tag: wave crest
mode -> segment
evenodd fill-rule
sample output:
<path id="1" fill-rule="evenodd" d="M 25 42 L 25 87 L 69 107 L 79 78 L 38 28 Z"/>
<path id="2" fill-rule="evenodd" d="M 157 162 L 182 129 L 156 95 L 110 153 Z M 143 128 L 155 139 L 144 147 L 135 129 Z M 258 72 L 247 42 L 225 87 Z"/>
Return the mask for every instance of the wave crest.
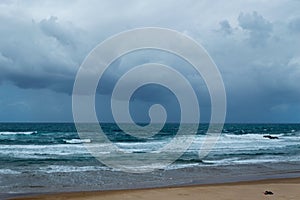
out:
<path id="1" fill-rule="evenodd" d="M 70 144 L 76 144 L 87 143 L 91 143 L 91 139 L 72 139 L 68 140 L 64 139 L 64 142 Z"/>
<path id="2" fill-rule="evenodd" d="M 37 134 L 37 131 L 32 131 L 18 132 L 7 131 L 3 132 L 0 132 L 0 135 L 26 135 Z"/>

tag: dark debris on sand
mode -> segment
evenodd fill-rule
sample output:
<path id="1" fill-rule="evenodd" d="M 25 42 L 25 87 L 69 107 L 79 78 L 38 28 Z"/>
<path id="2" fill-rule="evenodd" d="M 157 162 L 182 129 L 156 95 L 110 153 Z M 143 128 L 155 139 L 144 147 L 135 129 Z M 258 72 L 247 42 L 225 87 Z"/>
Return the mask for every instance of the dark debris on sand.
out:
<path id="1" fill-rule="evenodd" d="M 266 191 L 265 190 L 264 195 L 272 195 L 275 194 L 271 191 Z"/>

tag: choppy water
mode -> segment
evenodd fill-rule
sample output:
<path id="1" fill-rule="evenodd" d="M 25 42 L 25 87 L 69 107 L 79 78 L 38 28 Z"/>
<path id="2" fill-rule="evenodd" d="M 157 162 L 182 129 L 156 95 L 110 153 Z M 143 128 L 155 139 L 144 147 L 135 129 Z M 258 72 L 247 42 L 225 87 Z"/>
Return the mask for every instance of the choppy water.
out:
<path id="1" fill-rule="evenodd" d="M 62 123 L 2 123 L 0 126 L 0 177 L 2 177 L 0 184 L 7 184 L 2 178 L 7 176 L 11 178 L 15 176 L 21 177 L 30 174 L 45 174 L 45 176 L 54 173 L 93 172 L 113 172 L 113 169 L 104 165 L 94 158 L 86 149 L 83 144 L 93 144 L 93 138 L 83 140 L 78 137 L 74 124 Z M 290 163 L 300 161 L 300 124 L 226 124 L 220 137 L 218 142 L 208 156 L 203 159 L 198 159 L 198 151 L 204 139 L 207 128 L 207 123 L 199 126 L 198 132 L 193 143 L 187 151 L 175 162 L 164 170 L 188 169 L 198 167 L 210 167 L 244 165 L 248 165 L 270 163 Z M 148 139 L 138 139 L 125 134 L 115 124 L 102 124 L 103 128 L 108 138 L 129 154 L 154 151 L 166 144 L 174 137 L 178 129 L 178 124 L 168 124 L 156 135 Z M 110 150 L 105 148 L 105 151 L 98 153 L 108 156 L 110 155 Z M 187 134 L 183 137 L 190 137 L 188 125 L 186 125 L 186 130 Z M 279 139 L 271 139 L 264 137 L 266 135 L 271 135 Z M 123 159 L 118 156 L 113 159 Z"/>

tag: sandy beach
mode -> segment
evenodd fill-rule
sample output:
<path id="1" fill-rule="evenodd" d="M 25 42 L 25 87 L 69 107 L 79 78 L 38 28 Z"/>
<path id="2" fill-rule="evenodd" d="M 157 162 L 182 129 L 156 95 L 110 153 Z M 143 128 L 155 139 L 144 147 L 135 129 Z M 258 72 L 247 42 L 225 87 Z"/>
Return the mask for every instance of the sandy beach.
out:
<path id="1" fill-rule="evenodd" d="M 214 199 L 222 200 L 237 199 L 243 200 L 264 199 L 274 199 L 278 200 L 295 199 L 300 199 L 300 178 L 291 178 L 287 179 L 274 179 L 255 181 L 209 185 L 188 186 L 167 188 L 142 189 L 132 190 L 105 191 L 91 192 L 85 192 L 63 193 L 42 195 L 14 198 L 16 200 L 35 200 L 39 199 L 58 200 L 68 200 L 74 199 L 79 200 L 83 199 L 88 200 L 105 199 L 109 200 L 130 199 L 135 200 L 142 199 L 146 200 L 159 199 L 169 199 L 171 200 L 184 199 L 188 200 L 193 199 L 209 200 Z M 264 195 L 265 190 L 273 192 L 273 195 Z"/>

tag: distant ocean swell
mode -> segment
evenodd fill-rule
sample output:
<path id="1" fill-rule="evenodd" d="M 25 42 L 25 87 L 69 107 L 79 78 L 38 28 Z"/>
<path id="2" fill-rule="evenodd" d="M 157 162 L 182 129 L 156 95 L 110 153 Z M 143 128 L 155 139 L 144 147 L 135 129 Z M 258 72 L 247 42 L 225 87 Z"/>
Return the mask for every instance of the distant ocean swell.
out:
<path id="1" fill-rule="evenodd" d="M 76 171 L 103 170 L 113 170 L 103 165 L 92 157 L 86 149 L 83 144 L 94 145 L 107 145 L 105 144 L 95 144 L 92 139 L 80 139 L 77 134 L 73 124 L 0 124 L 0 174 L 17 174 L 29 170 L 46 171 L 44 173 Z M 245 164 L 269 162 L 279 162 L 300 161 L 300 145 L 299 141 L 300 131 L 300 125 L 294 124 L 270 124 L 268 125 L 226 124 L 219 141 L 210 154 L 202 160 L 198 160 L 197 152 L 205 136 L 203 133 L 208 126 L 201 126 L 194 142 L 190 147 L 178 160 L 166 169 L 186 168 L 192 166 L 211 165 L 226 165 Z M 106 124 L 108 138 L 113 138 L 115 143 L 128 154 L 147 152 L 151 152 L 156 153 L 155 150 L 160 148 L 171 140 L 178 126 L 175 124 L 168 124 L 159 135 L 148 140 L 140 140 L 124 135 L 118 128 L 111 124 Z M 123 159 L 115 155 L 110 155 L 110 150 L 107 149 L 103 152 L 98 153 L 117 159 Z M 276 136 L 276 139 L 270 139 L 263 136 L 268 135 Z M 188 134 L 183 137 L 190 137 Z"/>

